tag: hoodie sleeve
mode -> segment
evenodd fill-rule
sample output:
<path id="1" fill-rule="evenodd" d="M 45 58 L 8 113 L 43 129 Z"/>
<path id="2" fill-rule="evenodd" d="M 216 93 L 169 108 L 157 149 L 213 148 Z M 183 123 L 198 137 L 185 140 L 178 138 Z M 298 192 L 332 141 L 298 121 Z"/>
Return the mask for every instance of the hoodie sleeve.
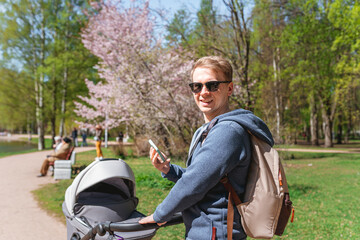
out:
<path id="1" fill-rule="evenodd" d="M 194 153 L 193 160 L 191 164 L 182 175 L 164 200 L 156 209 L 154 213 L 154 221 L 159 222 L 168 221 L 174 213 L 185 210 L 200 201 L 210 189 L 214 187 L 219 182 L 222 177 L 243 161 L 247 160 L 250 156 L 250 145 L 248 133 L 236 122 L 228 122 L 220 122 L 213 127 L 199 149 Z"/>
<path id="2" fill-rule="evenodd" d="M 168 173 L 167 174 L 161 173 L 162 177 L 167 179 L 171 181 L 176 183 L 178 179 L 179 179 L 183 176 L 182 175 L 186 170 L 186 168 L 183 168 L 177 165 L 173 164 L 170 163 L 170 169 Z M 192 152 L 193 146 L 196 142 L 198 140 L 197 138 L 201 132 L 205 130 L 208 124 L 204 124 L 203 126 L 198 129 L 197 130 L 194 134 L 192 139 L 189 151 L 188 161 Z"/>
<path id="3" fill-rule="evenodd" d="M 167 179 L 171 181 L 176 183 L 182 176 L 182 175 L 186 170 L 186 169 L 174 164 L 170 164 L 170 169 L 168 173 L 167 174 L 161 173 L 162 177 Z"/>

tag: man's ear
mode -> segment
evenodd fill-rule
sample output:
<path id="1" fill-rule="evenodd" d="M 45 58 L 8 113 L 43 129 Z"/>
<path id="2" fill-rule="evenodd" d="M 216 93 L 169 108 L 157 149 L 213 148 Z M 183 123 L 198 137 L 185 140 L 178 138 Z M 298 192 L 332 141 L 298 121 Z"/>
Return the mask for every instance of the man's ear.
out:
<path id="1" fill-rule="evenodd" d="M 233 82 L 231 82 L 230 84 L 229 82 L 228 89 L 228 94 L 226 95 L 231 96 L 232 95 L 234 86 L 233 87 Z"/>

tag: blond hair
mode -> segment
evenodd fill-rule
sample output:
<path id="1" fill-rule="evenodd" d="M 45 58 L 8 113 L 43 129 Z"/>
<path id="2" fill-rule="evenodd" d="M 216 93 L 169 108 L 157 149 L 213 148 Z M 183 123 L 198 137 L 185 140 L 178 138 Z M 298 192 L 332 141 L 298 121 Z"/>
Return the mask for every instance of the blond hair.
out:
<path id="1" fill-rule="evenodd" d="M 206 56 L 197 60 L 193 66 L 191 72 L 191 80 L 192 80 L 195 69 L 200 67 L 212 69 L 218 76 L 221 72 L 224 76 L 226 81 L 232 81 L 233 70 L 231 65 L 230 62 L 222 57 L 218 56 Z"/>

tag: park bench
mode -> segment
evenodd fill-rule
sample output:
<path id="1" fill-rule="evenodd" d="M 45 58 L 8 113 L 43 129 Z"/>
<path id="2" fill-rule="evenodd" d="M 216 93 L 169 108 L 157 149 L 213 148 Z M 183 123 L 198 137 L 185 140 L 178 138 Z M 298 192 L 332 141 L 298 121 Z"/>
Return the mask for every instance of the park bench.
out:
<path id="1" fill-rule="evenodd" d="M 54 170 L 53 175 L 54 179 L 71 179 L 72 169 L 72 165 L 74 165 L 76 161 L 76 151 L 74 151 L 74 147 L 72 147 L 66 159 L 64 160 L 58 160 L 54 161 L 54 167 L 53 165 Z"/>

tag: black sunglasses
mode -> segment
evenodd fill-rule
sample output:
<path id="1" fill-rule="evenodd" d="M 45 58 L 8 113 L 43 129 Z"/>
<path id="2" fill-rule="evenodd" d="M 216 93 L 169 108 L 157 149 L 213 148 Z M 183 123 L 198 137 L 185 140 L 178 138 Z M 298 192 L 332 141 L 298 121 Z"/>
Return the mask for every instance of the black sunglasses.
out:
<path id="1" fill-rule="evenodd" d="M 208 81 L 210 82 L 206 82 L 205 85 L 208 90 L 208 91 L 213 92 L 217 91 L 220 83 L 229 83 L 232 81 Z M 204 84 L 199 82 L 191 82 L 193 83 L 189 83 L 190 88 L 193 93 L 197 93 L 201 92 L 202 89 Z"/>

